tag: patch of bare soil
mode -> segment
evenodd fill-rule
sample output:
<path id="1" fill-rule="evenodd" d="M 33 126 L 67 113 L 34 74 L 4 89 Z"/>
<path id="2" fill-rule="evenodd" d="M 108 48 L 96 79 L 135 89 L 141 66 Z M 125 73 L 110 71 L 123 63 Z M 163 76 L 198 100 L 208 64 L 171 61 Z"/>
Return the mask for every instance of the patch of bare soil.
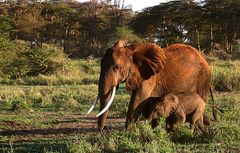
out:
<path id="1" fill-rule="evenodd" d="M 97 127 L 97 118 L 93 115 L 81 115 L 67 114 L 69 115 L 64 115 L 63 119 L 59 120 L 55 120 L 49 123 L 48 127 L 38 128 L 33 127 L 30 125 L 16 123 L 12 121 L 4 121 L 0 122 L 0 126 L 5 128 L 3 129 L 0 128 L 0 136 L 4 136 L 11 140 L 12 141 L 26 141 L 39 139 L 43 138 L 47 138 L 56 139 L 63 138 L 63 139 L 76 134 L 90 134 L 92 135 L 100 133 Z M 109 130 L 123 130 L 124 128 L 125 119 L 123 118 L 119 118 L 109 117 L 107 120 L 107 125 L 109 128 Z M 46 117 L 47 119 L 47 114 Z"/>

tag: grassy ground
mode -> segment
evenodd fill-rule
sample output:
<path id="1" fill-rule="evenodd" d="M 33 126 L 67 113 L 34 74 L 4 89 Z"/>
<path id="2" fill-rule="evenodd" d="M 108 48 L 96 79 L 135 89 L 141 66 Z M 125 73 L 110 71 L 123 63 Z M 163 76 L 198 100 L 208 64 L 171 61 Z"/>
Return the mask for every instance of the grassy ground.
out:
<path id="1" fill-rule="evenodd" d="M 110 114 L 107 122 L 112 132 L 102 134 L 97 132 L 96 118 L 95 115 L 98 111 L 98 105 L 90 116 L 85 115 L 90 104 L 97 92 L 97 84 L 99 73 L 99 60 L 94 60 L 91 64 L 83 60 L 75 61 L 68 61 L 64 69 L 54 75 L 42 75 L 35 77 L 24 78 L 15 80 L 5 79 L 0 79 L 0 115 L 0 152 L 7 153 L 22 153 L 26 152 L 35 153 L 57 153 L 114 152 L 207 152 L 240 152 L 240 86 L 240 61 L 222 61 L 211 58 L 211 64 L 213 71 L 213 86 L 215 90 L 214 95 L 217 105 L 225 110 L 224 114 L 218 113 L 218 121 L 211 124 L 208 128 L 208 134 L 202 136 L 198 135 L 193 135 L 186 126 L 181 126 L 176 133 L 169 135 L 163 130 L 164 122 L 162 119 L 161 124 L 157 129 L 152 130 L 148 124 L 142 123 L 133 126 L 134 128 L 130 131 L 123 131 L 125 114 L 130 96 L 124 89 L 124 85 L 120 86 L 113 104 L 110 109 Z M 210 107 L 206 107 L 209 114 L 210 114 Z"/>

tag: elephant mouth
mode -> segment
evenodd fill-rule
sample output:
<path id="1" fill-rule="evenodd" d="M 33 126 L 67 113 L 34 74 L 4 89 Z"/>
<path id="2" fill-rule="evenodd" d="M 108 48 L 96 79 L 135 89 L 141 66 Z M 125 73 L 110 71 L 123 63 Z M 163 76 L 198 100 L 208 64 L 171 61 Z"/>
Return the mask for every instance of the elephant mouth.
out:
<path id="1" fill-rule="evenodd" d="M 125 76 L 123 79 L 121 79 L 120 83 L 125 83 L 126 82 L 128 77 L 130 76 L 131 72 L 130 71 L 130 67 L 127 72 L 126 78 Z"/>
<path id="2" fill-rule="evenodd" d="M 121 83 L 125 83 L 127 79 L 126 77 L 125 79 L 120 82 Z"/>
<path id="3" fill-rule="evenodd" d="M 95 116 L 98 117 L 107 111 L 111 105 L 114 99 L 116 90 L 118 90 L 119 86 L 119 83 L 117 86 L 113 86 L 110 99 L 109 100 L 107 103 L 107 105 Z M 98 93 L 90 108 L 87 113 L 88 114 L 92 113 L 91 112 L 95 106 L 98 100 L 100 99 L 99 94 L 100 93 Z"/>
<path id="4" fill-rule="evenodd" d="M 116 89 L 115 85 L 112 89 L 111 96 L 108 102 L 107 101 L 107 105 L 95 116 L 98 117 L 100 116 L 107 111 L 111 105 L 114 99 L 116 90 Z"/>

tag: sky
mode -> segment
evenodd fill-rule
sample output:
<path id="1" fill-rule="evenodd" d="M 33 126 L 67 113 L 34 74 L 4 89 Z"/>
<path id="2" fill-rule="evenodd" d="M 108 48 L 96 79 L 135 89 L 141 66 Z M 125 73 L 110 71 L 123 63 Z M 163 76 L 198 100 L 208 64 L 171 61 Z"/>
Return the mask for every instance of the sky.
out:
<path id="1" fill-rule="evenodd" d="M 167 2 L 167 0 L 125 0 L 125 4 L 127 5 L 132 4 L 132 7 L 133 11 L 138 11 L 144 9 L 142 8 L 150 7 L 156 5 L 157 5 L 162 2 Z"/>
<path id="2" fill-rule="evenodd" d="M 133 12 L 134 11 L 139 11 L 143 9 L 143 8 L 150 7 L 156 5 L 157 5 L 162 2 L 166 2 L 169 0 L 125 0 L 125 6 L 126 6 L 130 4 L 132 5 Z M 90 0 L 77 0 L 81 2 L 89 1 Z"/>

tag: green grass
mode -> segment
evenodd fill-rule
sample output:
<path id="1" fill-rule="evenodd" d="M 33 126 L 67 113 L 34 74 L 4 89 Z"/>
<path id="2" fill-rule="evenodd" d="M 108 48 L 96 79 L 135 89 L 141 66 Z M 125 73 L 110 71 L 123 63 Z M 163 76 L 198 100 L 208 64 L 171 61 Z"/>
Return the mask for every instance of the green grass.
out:
<path id="1" fill-rule="evenodd" d="M 80 131 L 83 123 L 88 121 L 81 117 L 86 113 L 97 92 L 97 85 L 99 74 L 99 60 L 97 59 L 91 63 L 81 60 L 68 61 L 63 70 L 60 71 L 53 75 L 40 75 L 36 77 L 28 77 L 15 80 L 5 79 L 0 80 L 1 84 L 0 89 L 0 152 L 7 153 L 51 153 L 114 152 L 149 152 L 153 153 L 164 152 L 191 152 L 196 153 L 201 152 L 240 152 L 240 90 L 239 86 L 240 70 L 240 61 L 224 61 L 215 59 L 210 63 L 213 71 L 213 79 L 212 83 L 215 90 L 214 95 L 216 103 L 220 108 L 224 109 L 224 114 L 218 113 L 218 121 L 211 124 L 208 128 L 208 134 L 204 135 L 196 135 L 192 134 L 187 125 L 180 126 L 175 134 L 167 134 L 164 129 L 164 120 L 160 121 L 161 125 L 156 129 L 152 130 L 148 124 L 144 123 L 133 125 L 132 131 L 124 131 L 124 123 L 109 124 L 110 128 L 117 125 L 120 128 L 111 129 L 111 132 L 103 134 L 89 131 L 85 132 Z M 113 104 L 110 109 L 110 117 L 124 118 L 127 110 L 130 95 L 125 89 L 123 84 L 118 91 Z M 98 113 L 99 105 L 93 110 L 92 120 L 96 121 L 94 114 Z M 83 127 L 84 130 L 91 129 L 96 130 L 96 123 L 87 127 Z M 210 116 L 211 108 L 211 100 L 209 100 L 209 106 L 207 106 L 207 111 Z"/>
<path id="2" fill-rule="evenodd" d="M 58 109 L 62 109 L 70 107 L 74 108 L 78 108 L 82 105 L 88 104 L 89 106 L 90 102 L 94 99 L 94 97 L 97 93 L 97 85 L 92 84 L 94 85 L 89 85 L 67 86 L 8 86 L 0 87 L 1 105 L 7 109 L 11 109 L 13 107 L 14 103 L 18 104 L 20 108 L 30 109 L 52 109 L 50 108 Z M 93 91 L 91 92 L 86 92 L 84 91 Z"/>
<path id="3" fill-rule="evenodd" d="M 93 84 L 97 84 L 100 72 L 100 63 L 99 59 L 95 59 L 90 63 L 85 60 L 67 60 L 64 62 L 64 66 L 53 74 L 49 75 L 43 75 L 41 74 L 37 76 L 33 76 L 15 79 L 14 80 L 9 78 L 1 78 L 0 76 L 0 84 L 5 85 L 30 85 L 28 86 L 37 85 L 45 85 L 49 86 L 60 85 L 58 86 L 67 85 L 76 85 Z"/>
<path id="4" fill-rule="evenodd" d="M 73 140 L 69 142 L 68 147 L 71 153 L 72 152 L 128 152 L 137 152 L 135 153 L 142 152 L 173 152 L 173 148 L 174 144 L 173 143 L 170 139 L 169 135 L 163 130 L 160 127 L 154 130 L 153 131 L 149 124 L 141 124 L 137 125 L 133 125 L 133 129 L 129 131 L 114 131 L 108 134 L 104 135 L 104 136 L 99 134 L 94 137 L 85 136 L 81 135 L 77 135 Z"/>
<path id="5" fill-rule="evenodd" d="M 240 81 L 240 68 L 239 70 L 240 65 L 240 61 L 238 60 L 233 61 L 229 60 L 226 61 L 222 60 L 217 60 L 215 59 L 214 61 L 210 63 L 210 64 L 212 68 L 213 77 L 212 78 L 212 83 L 214 87 L 215 90 L 220 91 L 235 91 L 240 90 L 240 85 L 239 87 Z"/>

